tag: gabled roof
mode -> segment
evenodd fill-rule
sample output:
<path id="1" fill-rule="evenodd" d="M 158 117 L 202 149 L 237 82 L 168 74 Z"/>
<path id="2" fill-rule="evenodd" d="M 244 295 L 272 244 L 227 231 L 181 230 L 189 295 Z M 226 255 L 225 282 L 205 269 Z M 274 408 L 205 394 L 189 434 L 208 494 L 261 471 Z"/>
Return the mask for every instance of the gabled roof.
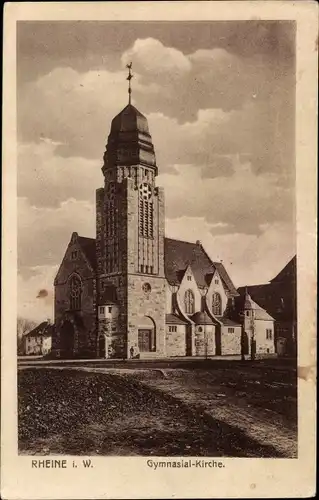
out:
<path id="1" fill-rule="evenodd" d="M 81 247 L 81 248 L 88 260 L 93 269 L 96 269 L 96 240 L 93 238 L 89 238 L 81 236 L 78 236 L 78 242 Z"/>
<path id="2" fill-rule="evenodd" d="M 255 302 L 251 296 L 248 289 L 250 287 L 241 287 L 239 290 L 240 294 L 235 300 L 235 311 L 238 319 L 241 313 L 242 314 L 244 310 L 250 309 L 254 311 L 254 315 L 255 319 L 264 320 L 274 320 L 274 317 L 270 315 L 264 307 L 260 303 Z"/>
<path id="3" fill-rule="evenodd" d="M 206 286 L 205 275 L 214 272 L 215 268 L 212 262 L 200 244 L 183 241 L 167 238 L 164 239 L 164 254 L 165 274 L 167 281 L 171 284 L 179 284 L 184 273 L 187 267 L 190 266 L 198 286 L 202 287 Z"/>
<path id="4" fill-rule="evenodd" d="M 235 287 L 222 263 L 212 261 L 199 242 L 195 243 L 166 238 L 164 240 L 164 257 L 165 275 L 167 280 L 171 285 L 176 284 L 180 284 L 188 266 L 190 266 L 197 284 L 200 287 L 208 286 L 216 269 L 221 277 L 227 291 L 234 296 L 238 294 Z M 81 236 L 77 236 L 77 240 L 83 252 L 94 270 L 96 270 L 96 240 L 93 238 L 89 238 Z"/>
<path id="5" fill-rule="evenodd" d="M 295 255 L 280 272 L 271 280 L 270 281 L 271 283 L 278 282 L 284 283 L 295 282 L 296 280 L 296 264 L 297 264 L 296 260 L 297 260 Z"/>
<path id="6" fill-rule="evenodd" d="M 260 307 L 258 307 L 254 309 L 255 313 L 255 319 L 260 320 L 274 320 L 274 318 L 264 309 Z"/>
<path id="7" fill-rule="evenodd" d="M 164 243 L 164 251 L 165 275 L 168 282 L 172 285 L 180 283 L 188 266 L 190 266 L 197 284 L 200 287 L 210 286 L 209 285 L 216 268 L 227 290 L 232 295 L 238 295 L 235 287 L 222 263 L 212 261 L 204 249 L 200 242 L 194 243 L 169 238 L 165 238 Z"/>
<path id="8" fill-rule="evenodd" d="M 37 326 L 32 330 L 25 335 L 25 337 L 37 337 L 39 336 L 48 337 L 53 335 L 54 327 L 54 325 L 53 325 L 47 321 L 44 321 Z"/>
<path id="9" fill-rule="evenodd" d="M 296 311 L 297 307 L 296 298 L 296 282 L 291 283 L 287 282 L 274 281 L 270 283 L 259 285 L 250 285 L 246 287 L 239 287 L 238 291 L 240 295 L 244 295 L 246 289 L 254 301 L 255 301 L 273 317 L 278 321 L 293 321 L 296 317 Z"/>
<path id="10" fill-rule="evenodd" d="M 223 264 L 219 262 L 215 262 L 213 263 L 217 270 L 228 291 L 233 295 L 238 295 L 238 293 L 227 272 Z"/>

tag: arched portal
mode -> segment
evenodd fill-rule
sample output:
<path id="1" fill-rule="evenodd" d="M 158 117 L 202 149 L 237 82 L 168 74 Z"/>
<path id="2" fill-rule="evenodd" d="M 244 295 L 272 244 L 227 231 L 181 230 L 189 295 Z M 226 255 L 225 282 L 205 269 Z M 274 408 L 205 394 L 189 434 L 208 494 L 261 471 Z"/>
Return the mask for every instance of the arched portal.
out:
<path id="1" fill-rule="evenodd" d="M 156 351 L 156 336 L 155 323 L 149 316 L 145 316 L 139 320 L 138 327 L 138 347 L 140 352 L 152 352 Z"/>
<path id="2" fill-rule="evenodd" d="M 74 339 L 75 335 L 74 328 L 73 324 L 69 321 L 68 320 L 63 323 L 60 333 L 61 353 L 61 357 L 66 358 L 72 358 L 74 355 Z"/>

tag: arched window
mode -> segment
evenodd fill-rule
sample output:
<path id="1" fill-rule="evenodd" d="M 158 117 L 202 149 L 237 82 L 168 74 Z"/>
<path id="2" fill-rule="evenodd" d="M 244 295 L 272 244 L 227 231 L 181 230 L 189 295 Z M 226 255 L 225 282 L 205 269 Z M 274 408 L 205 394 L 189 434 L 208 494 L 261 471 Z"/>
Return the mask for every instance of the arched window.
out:
<path id="1" fill-rule="evenodd" d="M 69 287 L 70 309 L 71 310 L 81 310 L 81 304 L 82 286 L 81 281 L 79 277 L 75 275 L 73 275 L 70 280 Z"/>
<path id="2" fill-rule="evenodd" d="M 184 301 L 185 305 L 185 310 L 186 314 L 190 314 L 188 315 L 194 314 L 195 310 L 195 302 L 194 295 L 192 291 L 193 290 L 187 290 L 185 293 Z"/>
<path id="3" fill-rule="evenodd" d="M 149 238 L 153 238 L 153 209 L 152 194 L 152 190 L 151 186 L 147 183 L 141 183 L 139 190 L 140 193 L 139 198 L 139 234 L 144 237 Z"/>
<path id="4" fill-rule="evenodd" d="M 222 314 L 222 304 L 221 297 L 219 293 L 215 292 L 212 297 L 212 311 L 215 316 L 221 316 Z"/>

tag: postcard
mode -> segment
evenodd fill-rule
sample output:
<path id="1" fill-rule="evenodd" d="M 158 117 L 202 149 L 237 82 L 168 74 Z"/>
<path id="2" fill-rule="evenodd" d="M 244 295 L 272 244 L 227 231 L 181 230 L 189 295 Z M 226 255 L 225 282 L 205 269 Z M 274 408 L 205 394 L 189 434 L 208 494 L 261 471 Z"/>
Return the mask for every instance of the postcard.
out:
<path id="1" fill-rule="evenodd" d="M 316 2 L 208 2 L 186 1 L 182 2 L 105 2 L 9 3 L 5 5 L 4 28 L 2 367 L 2 497 L 9 500 L 115 498 L 270 498 L 307 497 L 315 495 L 316 249 L 316 172 L 318 11 Z"/>

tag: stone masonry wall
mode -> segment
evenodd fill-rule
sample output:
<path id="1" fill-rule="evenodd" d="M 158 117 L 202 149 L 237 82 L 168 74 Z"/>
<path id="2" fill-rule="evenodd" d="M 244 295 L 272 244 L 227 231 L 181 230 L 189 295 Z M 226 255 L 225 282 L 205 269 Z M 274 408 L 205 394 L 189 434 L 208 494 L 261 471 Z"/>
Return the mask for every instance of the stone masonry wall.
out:
<path id="1" fill-rule="evenodd" d="M 274 321 L 270 320 L 255 320 L 255 328 L 256 350 L 256 354 L 264 354 L 268 353 L 272 354 L 275 352 L 274 329 Z M 266 329 L 272 329 L 272 339 L 266 339 Z"/>
<path id="2" fill-rule="evenodd" d="M 152 353 L 152 357 L 160 357 L 165 356 L 166 351 L 165 344 L 165 279 L 151 276 L 135 275 L 128 275 L 128 300 L 127 304 L 128 320 L 128 331 L 127 354 L 129 358 L 129 348 L 134 347 L 134 352 L 138 352 L 138 328 L 144 316 L 150 317 L 155 324 L 156 342 L 156 352 Z M 147 282 L 151 287 L 151 293 L 145 294 L 142 287 Z"/>
<path id="3" fill-rule="evenodd" d="M 52 350 L 54 355 L 59 355 L 61 347 L 61 328 L 64 320 L 67 319 L 74 321 L 75 328 L 73 352 L 75 356 L 85 355 L 95 357 L 96 353 L 97 330 L 96 311 L 96 282 L 94 273 L 82 252 L 82 251 L 75 237 L 69 244 L 65 255 L 55 280 L 55 292 L 54 311 L 56 328 L 55 328 L 52 340 Z M 70 311 L 69 292 L 69 278 L 75 273 L 80 277 L 82 284 L 81 311 Z M 71 255 L 74 250 L 78 250 L 78 255 L 76 259 L 72 260 Z"/>
<path id="4" fill-rule="evenodd" d="M 195 356 L 213 356 L 215 353 L 215 327 L 212 325 L 201 325 L 195 327 Z"/>
<path id="5" fill-rule="evenodd" d="M 116 274 L 102 275 L 99 279 L 98 287 L 100 291 L 102 288 L 102 282 L 112 283 L 115 286 L 117 293 L 118 306 L 119 310 L 117 319 L 112 321 L 110 325 L 112 333 L 111 337 L 112 337 L 111 343 L 112 349 L 112 357 L 118 358 L 122 358 L 126 357 L 127 349 L 127 333 L 128 329 L 127 314 L 127 277 L 120 274 Z M 99 320 L 99 333 L 104 327 L 104 323 Z M 112 330 L 116 325 L 116 331 Z"/>
<path id="6" fill-rule="evenodd" d="M 228 327 L 223 326 L 221 332 L 221 355 L 241 355 L 241 327 L 234 327 L 234 333 L 228 333 Z"/>
<path id="7" fill-rule="evenodd" d="M 186 329 L 185 325 L 175 325 L 178 331 L 174 332 L 169 332 L 169 325 L 166 325 L 166 355 L 174 357 L 175 356 L 186 356 Z"/>

